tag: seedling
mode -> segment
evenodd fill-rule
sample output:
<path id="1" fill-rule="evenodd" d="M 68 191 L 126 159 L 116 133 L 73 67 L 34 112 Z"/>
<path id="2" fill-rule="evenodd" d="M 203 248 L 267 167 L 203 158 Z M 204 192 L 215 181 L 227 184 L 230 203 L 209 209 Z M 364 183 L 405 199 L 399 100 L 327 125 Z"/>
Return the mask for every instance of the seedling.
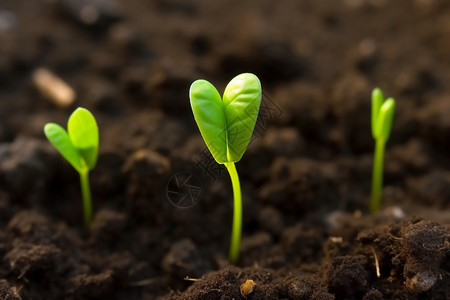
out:
<path id="1" fill-rule="evenodd" d="M 373 169 L 371 197 L 370 204 L 370 210 L 372 213 L 378 211 L 381 205 L 381 194 L 383 178 L 383 171 L 384 159 L 385 145 L 390 136 L 392 126 L 395 107 L 395 101 L 392 97 L 385 100 L 382 92 L 379 88 L 375 88 L 372 93 L 372 106 L 371 125 L 373 138 L 375 139 L 375 148 Z"/>
<path id="2" fill-rule="evenodd" d="M 215 87 L 206 80 L 197 80 L 190 86 L 190 102 L 197 125 L 206 144 L 217 163 L 224 164 L 230 176 L 233 189 L 234 201 L 233 222 L 229 258 L 231 262 L 236 263 L 239 257 L 241 237 L 242 217 L 242 204 L 239 178 L 235 165 L 242 157 L 249 143 L 256 121 L 261 100 L 261 85 L 259 80 L 254 74 L 244 73 L 232 79 L 226 87 L 222 99 Z"/>
<path id="3" fill-rule="evenodd" d="M 95 167 L 97 161 L 99 142 L 99 135 L 96 121 L 92 114 L 87 109 L 81 108 L 77 108 L 69 118 L 67 126 L 67 131 L 59 125 L 54 123 L 47 123 L 44 127 L 44 132 L 47 138 L 69 163 L 73 166 L 80 176 L 81 187 L 83 202 L 84 222 L 86 227 L 89 227 L 92 219 L 92 211 L 91 194 L 89 182 L 89 171 Z"/>

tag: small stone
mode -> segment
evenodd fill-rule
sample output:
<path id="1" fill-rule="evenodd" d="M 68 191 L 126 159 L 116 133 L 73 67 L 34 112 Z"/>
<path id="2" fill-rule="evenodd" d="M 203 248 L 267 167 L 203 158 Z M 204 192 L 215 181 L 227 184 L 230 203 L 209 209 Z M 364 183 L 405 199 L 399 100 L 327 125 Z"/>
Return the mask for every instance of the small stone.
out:
<path id="1" fill-rule="evenodd" d="M 253 292 L 256 286 L 256 284 L 253 280 L 249 279 L 247 279 L 242 285 L 241 283 L 240 290 L 242 295 L 246 298 L 247 298 L 247 296 Z"/>
<path id="2" fill-rule="evenodd" d="M 405 283 L 405 284 L 409 289 L 414 290 L 421 292 L 424 292 L 428 290 L 434 286 L 438 278 L 437 277 L 437 273 L 436 273 L 432 271 L 424 270 L 426 271 L 416 273 L 415 276 L 414 276 L 410 278 L 406 278 Z"/>
<path id="3" fill-rule="evenodd" d="M 448 251 L 448 232 L 445 227 L 431 221 L 420 219 L 414 219 L 407 221 L 400 233 L 402 238 L 401 242 L 404 250 L 405 262 L 403 273 L 405 278 L 405 284 L 408 288 L 417 292 L 423 292 L 428 290 L 434 286 L 440 275 L 439 267 L 442 261 L 445 257 L 445 252 Z"/>

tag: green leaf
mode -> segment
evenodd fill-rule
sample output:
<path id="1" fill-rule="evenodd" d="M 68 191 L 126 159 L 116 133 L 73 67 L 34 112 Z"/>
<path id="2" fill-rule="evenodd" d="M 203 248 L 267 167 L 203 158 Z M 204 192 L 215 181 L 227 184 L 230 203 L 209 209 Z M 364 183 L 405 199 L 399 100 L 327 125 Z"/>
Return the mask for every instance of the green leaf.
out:
<path id="1" fill-rule="evenodd" d="M 384 96 L 380 88 L 375 88 L 372 93 L 372 102 L 371 121 L 371 125 L 373 138 L 376 139 L 379 135 L 377 121 L 378 123 L 378 117 L 380 109 L 384 101 Z"/>
<path id="2" fill-rule="evenodd" d="M 223 112 L 223 103 L 219 94 L 215 87 L 212 84 L 205 80 L 197 80 L 190 86 L 190 101 L 194 116 L 203 138 L 212 155 L 218 163 L 222 163 L 227 162 L 226 141 L 226 127 L 225 118 Z"/>
<path id="3" fill-rule="evenodd" d="M 95 167 L 97 161 L 99 142 L 99 136 L 97 124 L 94 117 L 87 109 L 81 108 L 77 108 L 69 118 L 67 127 L 68 129 L 68 134 L 73 145 L 78 150 L 90 171 Z"/>
<path id="4" fill-rule="evenodd" d="M 194 116 L 206 144 L 217 162 L 221 164 L 239 161 L 246 149 L 250 140 L 256 121 L 259 109 L 261 98 L 261 85 L 259 80 L 255 75 L 248 73 L 244 73 L 233 78 L 227 86 L 224 93 L 223 102 L 216 89 L 212 84 L 205 80 L 197 80 L 191 85 L 190 92 L 190 101 Z"/>
<path id="5" fill-rule="evenodd" d="M 44 132 L 47 138 L 51 143 L 62 155 L 79 173 L 83 169 L 80 155 L 76 148 L 72 144 L 66 130 L 59 125 L 54 123 L 47 123 L 44 127 Z"/>
<path id="6" fill-rule="evenodd" d="M 379 112 L 378 119 L 378 124 L 377 128 L 378 138 L 380 138 L 386 141 L 389 139 L 391 131 L 392 126 L 395 107 L 395 100 L 392 98 L 388 98 L 382 105 Z"/>
<path id="7" fill-rule="evenodd" d="M 223 98 L 225 118 L 227 127 L 227 162 L 236 162 L 240 160 L 246 149 L 250 140 L 255 126 L 261 100 L 261 85 L 259 79 L 253 74 L 247 73 L 243 73 L 232 79 L 225 89 Z"/>

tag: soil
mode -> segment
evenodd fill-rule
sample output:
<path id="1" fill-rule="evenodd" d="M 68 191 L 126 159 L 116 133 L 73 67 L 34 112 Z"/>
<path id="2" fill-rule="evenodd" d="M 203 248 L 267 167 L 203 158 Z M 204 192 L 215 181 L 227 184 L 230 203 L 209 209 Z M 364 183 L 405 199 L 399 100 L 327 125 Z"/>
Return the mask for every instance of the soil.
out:
<path id="1" fill-rule="evenodd" d="M 450 2 L 446 0 L 408 0 L 270 1 L 98 0 L 0 1 L 0 299 L 326 299 L 450 299 Z M 260 114 L 252 142 L 237 167 L 243 191 L 244 211 L 241 259 L 236 266 L 227 261 L 232 215 L 232 188 L 226 171 L 211 160 L 192 116 L 188 96 L 189 85 L 198 78 L 209 79 L 221 92 L 229 80 L 240 72 L 253 72 L 260 77 L 264 92 Z M 46 140 L 41 129 L 46 122 L 65 124 L 70 113 L 80 105 L 92 111 L 99 125 L 101 144 L 97 168 L 90 173 L 95 213 L 90 229 L 84 229 L 78 175 Z M 397 100 L 393 131 L 386 150 L 382 211 L 371 215 L 368 210 L 374 142 L 370 133 L 370 93 L 377 86 Z M 38 68 L 46 68 L 69 84 L 76 92 L 76 102 L 65 108 L 54 105 L 34 87 L 31 74 Z M 240 286 L 249 279 L 256 283 L 241 294 Z"/>

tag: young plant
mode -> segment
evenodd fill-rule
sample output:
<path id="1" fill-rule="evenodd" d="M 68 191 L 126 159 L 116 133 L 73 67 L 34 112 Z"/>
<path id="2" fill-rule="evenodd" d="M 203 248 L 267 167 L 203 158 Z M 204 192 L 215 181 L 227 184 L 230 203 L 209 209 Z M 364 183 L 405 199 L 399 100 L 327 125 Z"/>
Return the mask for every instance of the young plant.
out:
<path id="1" fill-rule="evenodd" d="M 242 217 L 242 203 L 239 179 L 235 165 L 242 157 L 249 143 L 257 119 L 261 98 L 261 85 L 259 80 L 254 74 L 244 73 L 232 79 L 226 87 L 222 99 L 214 86 L 206 80 L 197 80 L 190 86 L 190 102 L 197 125 L 206 144 L 217 163 L 224 164 L 230 176 L 233 189 L 234 205 L 232 231 L 229 258 L 231 262 L 236 263 L 239 257 L 241 237 Z"/>
<path id="2" fill-rule="evenodd" d="M 87 109 L 81 108 L 77 108 L 69 118 L 67 126 L 67 131 L 59 125 L 54 123 L 47 123 L 44 127 L 44 132 L 47 138 L 62 155 L 75 169 L 80 174 L 81 189 L 83 201 L 84 222 L 86 227 L 89 227 L 92 219 L 92 210 L 91 195 L 89 181 L 89 171 L 95 167 L 97 161 L 99 142 L 99 135 L 96 121 L 92 114 Z"/>
<path id="3" fill-rule="evenodd" d="M 392 97 L 385 100 L 382 92 L 379 88 L 375 88 L 372 93 L 372 102 L 371 125 L 373 138 L 375 139 L 375 148 L 373 169 L 371 197 L 370 204 L 370 210 L 372 213 L 378 211 L 381 205 L 381 196 L 383 177 L 384 154 L 385 150 L 385 145 L 390 136 L 392 126 L 395 107 L 395 101 Z"/>

